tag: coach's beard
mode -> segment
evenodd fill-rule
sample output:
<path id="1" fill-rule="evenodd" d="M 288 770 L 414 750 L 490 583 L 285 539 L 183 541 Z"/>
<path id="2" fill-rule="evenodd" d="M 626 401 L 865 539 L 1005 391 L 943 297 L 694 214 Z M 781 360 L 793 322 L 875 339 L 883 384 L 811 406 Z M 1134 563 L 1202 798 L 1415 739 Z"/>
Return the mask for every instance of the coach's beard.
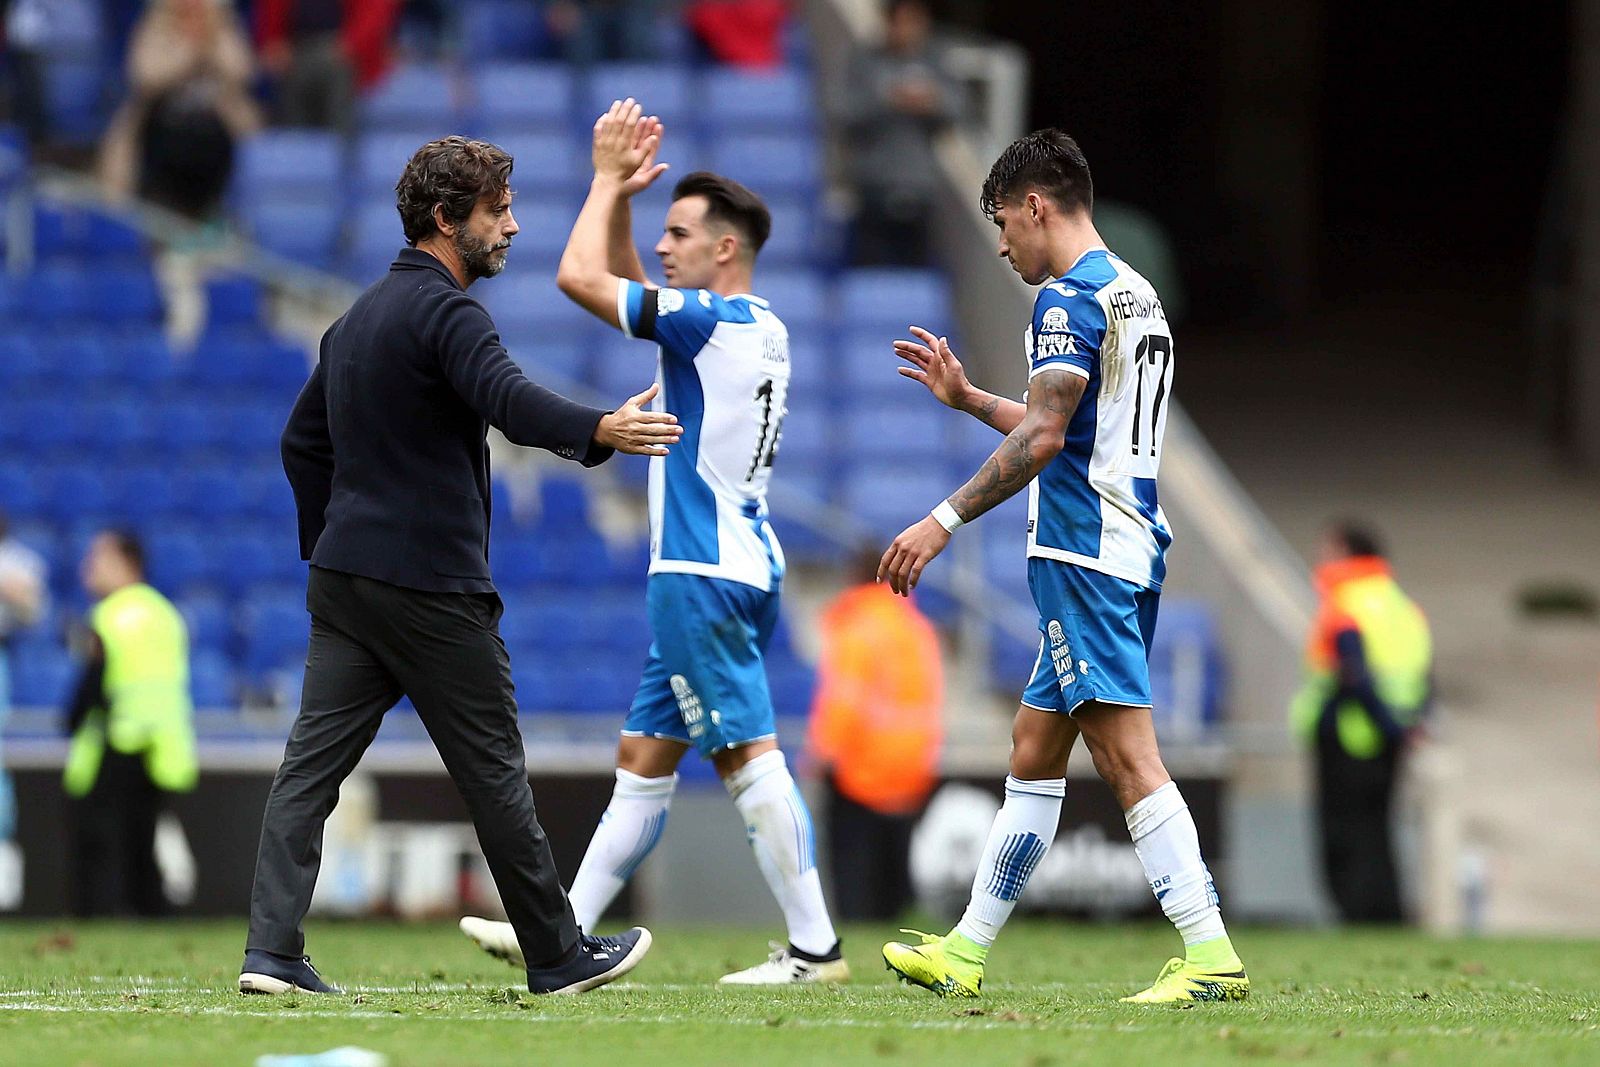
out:
<path id="1" fill-rule="evenodd" d="M 454 240 L 456 250 L 461 259 L 467 277 L 473 279 L 493 277 L 503 270 L 507 261 L 507 254 L 511 243 L 509 237 L 492 246 L 462 228 L 457 231 Z"/>

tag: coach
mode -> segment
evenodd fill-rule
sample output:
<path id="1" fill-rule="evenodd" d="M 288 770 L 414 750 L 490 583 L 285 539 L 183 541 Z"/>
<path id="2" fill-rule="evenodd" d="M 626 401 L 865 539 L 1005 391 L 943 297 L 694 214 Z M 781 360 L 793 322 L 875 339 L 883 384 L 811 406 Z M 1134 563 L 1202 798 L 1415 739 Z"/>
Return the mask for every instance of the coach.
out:
<path id="1" fill-rule="evenodd" d="M 400 696 L 409 696 L 469 809 L 488 863 L 528 963 L 529 988 L 536 992 L 581 991 L 618 977 L 635 965 L 651 941 L 638 927 L 616 938 L 590 938 L 577 929 L 536 814 L 528 781 L 507 652 L 497 632 L 503 606 L 491 580 L 487 551 L 490 510 L 487 427 L 492 424 L 513 441 L 592 466 L 620 451 L 658 456 L 681 435 L 673 415 L 642 410 L 653 388 L 610 414 L 575 403 L 528 380 L 509 357 L 487 312 L 465 292 L 474 281 L 500 273 L 517 230 L 510 204 L 511 157 L 493 145 L 452 136 L 423 146 L 409 161 L 397 186 L 397 205 L 409 247 L 323 336 L 318 364 L 294 406 L 282 438 L 283 462 L 297 502 L 302 557 L 309 560 L 310 643 L 301 706 L 264 811 L 241 988 L 242 992 L 334 992 L 304 957 L 303 923 L 318 872 L 323 826 L 345 779 Z"/>

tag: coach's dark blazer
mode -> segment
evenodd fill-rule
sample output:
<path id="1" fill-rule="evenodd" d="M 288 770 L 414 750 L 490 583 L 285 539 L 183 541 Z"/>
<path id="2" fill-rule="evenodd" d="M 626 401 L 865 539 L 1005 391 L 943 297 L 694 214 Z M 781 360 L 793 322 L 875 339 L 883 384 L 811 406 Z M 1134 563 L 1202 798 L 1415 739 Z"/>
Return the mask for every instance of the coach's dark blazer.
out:
<path id="1" fill-rule="evenodd" d="M 488 559 L 490 496 L 487 426 L 493 424 L 514 443 L 542 448 L 592 467 L 613 453 L 591 441 L 603 411 L 575 403 L 529 380 L 509 357 L 487 312 L 458 285 L 446 267 L 428 253 L 410 248 L 402 250 L 386 276 L 367 290 L 322 338 L 319 362 L 297 400 L 281 439 L 282 460 L 297 504 L 301 555 L 314 565 L 420 590 L 446 592 L 493 592 Z"/>

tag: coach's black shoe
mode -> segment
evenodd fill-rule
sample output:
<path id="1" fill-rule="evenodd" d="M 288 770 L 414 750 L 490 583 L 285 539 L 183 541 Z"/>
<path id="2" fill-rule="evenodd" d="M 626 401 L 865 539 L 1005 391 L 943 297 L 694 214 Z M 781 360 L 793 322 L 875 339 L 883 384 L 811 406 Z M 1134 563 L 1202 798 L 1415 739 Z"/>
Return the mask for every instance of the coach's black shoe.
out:
<path id="1" fill-rule="evenodd" d="M 652 945 L 652 935 L 644 927 L 635 927 L 619 935 L 604 937 L 591 936 L 580 933 L 578 942 L 562 961 L 552 966 L 528 969 L 528 987 L 532 992 L 542 994 L 576 994 L 596 988 L 619 978 L 633 969 L 642 959 Z"/>
<path id="2" fill-rule="evenodd" d="M 340 994 L 343 990 L 324 981 L 311 963 L 309 957 L 288 957 L 260 950 L 247 950 L 239 978 L 239 991 L 244 994 L 279 994 L 293 992 Z"/>

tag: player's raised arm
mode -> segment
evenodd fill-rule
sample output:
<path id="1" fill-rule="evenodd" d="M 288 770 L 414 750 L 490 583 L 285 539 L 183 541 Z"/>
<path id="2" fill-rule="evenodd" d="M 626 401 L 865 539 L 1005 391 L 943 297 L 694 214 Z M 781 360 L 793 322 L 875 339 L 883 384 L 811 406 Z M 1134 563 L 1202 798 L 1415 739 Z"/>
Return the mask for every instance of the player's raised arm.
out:
<path id="1" fill-rule="evenodd" d="M 936 336 L 930 331 L 914 325 L 908 328 L 918 341 L 896 340 L 894 344 L 895 352 L 912 366 L 899 368 L 899 374 L 925 385 L 936 399 L 947 406 L 969 414 L 1000 432 L 1009 434 L 1022 422 L 1025 411 L 1024 404 L 980 390 L 971 384 L 945 336 Z"/>
<path id="2" fill-rule="evenodd" d="M 628 198 L 652 184 L 668 166 L 656 161 L 663 129 L 658 118 L 643 115 L 641 106 L 632 99 L 617 102 L 595 123 L 592 153 L 595 171 L 590 191 L 571 232 L 558 269 L 557 285 L 567 296 L 612 326 L 618 326 L 618 285 L 622 279 L 644 281 L 644 270 L 632 242 Z"/>
<path id="3" fill-rule="evenodd" d="M 990 510 L 1027 486 L 1064 447 L 1066 429 L 1086 388 L 1087 379 L 1071 370 L 1046 369 L 1033 375 L 1024 417 L 973 477 L 927 517 L 902 532 L 887 549 L 879 565 L 878 581 L 888 580 L 894 592 L 905 596 L 917 585 L 924 567 L 944 549 L 955 529 Z"/>

